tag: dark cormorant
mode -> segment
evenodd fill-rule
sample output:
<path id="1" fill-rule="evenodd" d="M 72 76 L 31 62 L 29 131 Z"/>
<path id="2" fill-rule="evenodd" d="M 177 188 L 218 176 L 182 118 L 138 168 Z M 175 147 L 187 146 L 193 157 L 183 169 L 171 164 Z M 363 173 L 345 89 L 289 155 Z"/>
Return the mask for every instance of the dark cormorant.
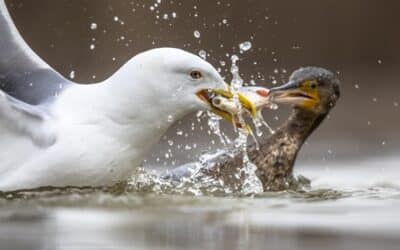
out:
<path id="1" fill-rule="evenodd" d="M 284 85 L 271 89 L 269 94 L 272 102 L 279 104 L 292 104 L 293 110 L 288 120 L 263 142 L 261 142 L 258 148 L 254 145 L 248 146 L 247 150 L 249 160 L 257 166 L 256 174 L 262 183 L 264 191 L 277 191 L 291 188 L 296 183 L 292 173 L 297 155 L 303 144 L 310 135 L 322 122 L 330 111 L 335 105 L 340 95 L 339 80 L 333 73 L 323 68 L 311 67 L 297 69 L 291 76 L 288 83 Z M 237 188 L 237 177 L 234 177 L 234 172 L 243 167 L 243 152 L 239 149 L 234 149 L 227 152 L 219 154 L 203 163 L 204 167 L 200 169 L 203 175 L 210 176 L 223 180 L 224 185 L 232 185 Z M 185 172 L 183 167 L 172 172 L 172 177 L 180 176 Z"/>

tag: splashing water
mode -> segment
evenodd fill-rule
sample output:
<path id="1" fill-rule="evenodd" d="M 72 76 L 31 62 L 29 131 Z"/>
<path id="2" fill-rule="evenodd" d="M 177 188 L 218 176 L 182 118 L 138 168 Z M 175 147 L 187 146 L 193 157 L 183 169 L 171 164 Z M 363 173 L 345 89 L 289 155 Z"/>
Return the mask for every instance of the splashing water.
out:
<path id="1" fill-rule="evenodd" d="M 205 60 L 206 60 L 207 56 L 207 52 L 204 50 L 200 50 L 198 53 L 201 58 Z"/>
<path id="2" fill-rule="evenodd" d="M 243 129 L 238 129 L 238 137 L 235 141 L 235 147 L 240 148 L 243 156 L 243 166 L 238 174 L 238 179 L 240 179 L 240 174 L 244 174 L 244 181 L 241 192 L 244 194 L 254 194 L 259 193 L 263 191 L 262 183 L 258 178 L 256 174 L 256 167 L 249 159 L 247 152 L 247 139 L 249 134 L 252 135 L 252 133 L 247 130 L 247 126 L 242 115 L 242 111 L 239 109 L 238 120 L 239 124 L 241 124 Z M 231 60 L 231 71 L 232 75 L 231 90 L 234 95 L 234 100 L 238 105 L 241 110 L 241 106 L 239 100 L 238 93 L 241 87 L 243 87 L 243 80 L 240 76 L 238 63 L 239 57 L 236 55 L 232 55 Z M 257 139 L 255 141 L 258 146 Z"/>
<path id="3" fill-rule="evenodd" d="M 207 111 L 208 119 L 208 125 L 212 133 L 216 135 L 220 140 L 220 142 L 224 145 L 226 145 L 230 143 L 230 139 L 221 131 L 220 126 L 220 122 L 222 118 L 209 111 Z"/>
<path id="4" fill-rule="evenodd" d="M 243 85 L 243 80 L 240 76 L 239 72 L 239 68 L 237 64 L 238 60 L 239 62 L 239 57 L 236 55 L 232 55 L 231 58 L 231 63 L 232 63 L 230 71 L 232 75 L 232 79 L 231 83 L 232 91 L 236 96 L 237 97 L 237 94 L 239 90 Z"/>
<path id="5" fill-rule="evenodd" d="M 239 43 L 240 52 L 242 53 L 247 51 L 251 49 L 252 47 L 252 45 L 250 41 L 246 41 L 244 42 L 240 44 Z"/>
<path id="6" fill-rule="evenodd" d="M 275 132 L 272 128 L 265 120 L 262 114 L 262 111 L 258 109 L 256 117 L 253 119 L 252 119 L 254 126 L 256 130 L 256 135 L 259 137 L 263 136 L 262 127 L 266 127 L 270 133 L 270 134 L 274 134 Z"/>
<path id="7" fill-rule="evenodd" d="M 196 30 L 195 30 L 193 34 L 195 38 L 199 39 L 201 36 L 201 35 L 200 31 Z"/>
<path id="8" fill-rule="evenodd" d="M 209 111 L 205 112 L 198 112 L 196 116 L 198 121 L 203 117 L 207 117 L 207 121 L 210 133 L 216 135 L 224 147 L 232 145 L 238 150 L 242 164 L 233 169 L 229 169 L 230 179 L 225 180 L 224 178 L 217 175 L 208 174 L 206 169 L 214 165 L 222 154 L 232 157 L 236 156 L 227 149 L 220 149 L 214 154 L 204 154 L 199 157 L 198 161 L 183 166 L 184 171 L 184 175 L 181 176 L 178 171 L 178 179 L 170 178 L 165 178 L 165 175 L 147 172 L 145 170 L 139 171 L 130 184 L 132 190 L 143 192 L 148 191 L 159 193 L 188 194 L 197 195 L 220 194 L 227 195 L 231 194 L 240 195 L 251 195 L 263 192 L 263 187 L 261 182 L 256 174 L 257 167 L 251 162 L 247 153 L 248 140 L 249 134 L 253 138 L 258 148 L 258 143 L 256 137 L 262 136 L 262 128 L 266 127 L 270 133 L 275 133 L 264 119 L 260 110 L 258 110 L 257 115 L 253 120 L 254 126 L 257 130 L 255 136 L 245 121 L 243 115 L 248 113 L 241 105 L 239 98 L 239 93 L 243 87 L 244 82 L 240 75 L 238 63 L 240 58 L 236 55 L 232 55 L 230 71 L 232 75 L 232 79 L 230 87 L 233 97 L 230 99 L 237 108 L 234 115 L 233 123 L 238 136 L 232 143 L 231 139 L 221 130 L 220 125 L 222 118 Z M 200 50 L 199 55 L 205 59 L 207 54 L 204 50 Z M 226 180 L 233 183 L 224 183 Z M 169 145 L 174 144 L 169 142 Z"/>

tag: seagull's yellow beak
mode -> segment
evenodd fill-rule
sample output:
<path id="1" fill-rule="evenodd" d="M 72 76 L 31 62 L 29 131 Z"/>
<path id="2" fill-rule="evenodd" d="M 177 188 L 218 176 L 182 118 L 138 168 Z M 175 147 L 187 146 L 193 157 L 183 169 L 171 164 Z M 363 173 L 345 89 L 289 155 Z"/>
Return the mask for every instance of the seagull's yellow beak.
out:
<path id="1" fill-rule="evenodd" d="M 228 121 L 240 127 L 242 126 L 236 123 L 235 117 L 243 110 L 248 112 L 252 117 L 256 117 L 257 111 L 256 107 L 254 104 L 245 94 L 240 92 L 237 94 L 239 102 L 241 107 L 237 106 L 233 99 L 235 95 L 231 90 L 230 86 L 227 83 L 227 90 L 220 89 L 202 90 L 197 92 L 197 96 L 204 102 L 210 106 L 212 112 L 218 115 Z"/>

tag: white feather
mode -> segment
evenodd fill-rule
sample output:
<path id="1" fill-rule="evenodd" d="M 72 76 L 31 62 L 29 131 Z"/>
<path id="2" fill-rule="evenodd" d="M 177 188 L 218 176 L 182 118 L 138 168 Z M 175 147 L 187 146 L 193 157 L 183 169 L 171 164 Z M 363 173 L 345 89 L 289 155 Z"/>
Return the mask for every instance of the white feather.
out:
<path id="1" fill-rule="evenodd" d="M 0 147 L 3 148 L 11 142 L 12 148 L 8 148 L 2 156 L 19 159 L 1 161 L 0 190 L 29 189 L 44 186 L 97 186 L 110 185 L 129 178 L 136 167 L 140 165 L 145 155 L 174 121 L 195 110 L 206 107 L 196 96 L 198 90 L 225 86 L 223 80 L 212 66 L 195 55 L 177 49 L 162 48 L 148 51 L 134 57 L 115 74 L 103 83 L 92 85 L 74 85 L 65 90 L 49 108 L 54 119 L 39 123 L 29 119 L 29 113 L 24 116 L 10 115 L 16 117 L 13 122 L 21 122 L 30 129 L 22 133 L 16 133 L 13 126 L 2 126 L 7 139 L 0 141 Z M 53 143 L 40 148 L 33 138 L 39 141 L 50 134 L 48 128 L 54 129 L 56 139 Z M 199 80 L 190 79 L 190 72 L 194 69 L 203 72 L 203 78 Z M 0 103 L 0 108 L 6 105 Z M 13 111 L 18 112 L 18 108 Z"/>

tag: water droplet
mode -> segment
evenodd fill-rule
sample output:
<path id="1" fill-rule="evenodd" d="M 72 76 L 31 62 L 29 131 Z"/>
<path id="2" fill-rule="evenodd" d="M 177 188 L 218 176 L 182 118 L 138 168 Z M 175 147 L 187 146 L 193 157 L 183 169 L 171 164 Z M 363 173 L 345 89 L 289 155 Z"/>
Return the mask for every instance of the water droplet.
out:
<path id="1" fill-rule="evenodd" d="M 200 50 L 199 52 L 199 56 L 205 60 L 206 60 L 207 54 L 208 53 L 204 50 Z"/>
<path id="2" fill-rule="evenodd" d="M 294 50 L 299 50 L 302 48 L 298 45 L 293 45 L 291 48 Z"/>
<path id="3" fill-rule="evenodd" d="M 354 85 L 355 89 L 359 89 L 361 87 L 357 84 Z"/>
<path id="4" fill-rule="evenodd" d="M 276 110 L 280 107 L 276 104 L 274 103 L 270 103 L 272 104 L 269 104 L 269 108 L 273 110 Z"/>
<path id="5" fill-rule="evenodd" d="M 379 65 L 383 63 L 384 62 L 380 59 L 379 58 L 377 62 Z"/>
<path id="6" fill-rule="evenodd" d="M 164 14 L 163 17 L 164 20 L 167 20 L 169 18 L 168 14 Z"/>
<path id="7" fill-rule="evenodd" d="M 72 70 L 69 75 L 70 78 L 73 79 L 75 78 L 75 72 L 76 71 Z"/>
<path id="8" fill-rule="evenodd" d="M 174 18 L 178 17 L 177 16 L 176 12 L 172 12 L 171 16 Z"/>
<path id="9" fill-rule="evenodd" d="M 90 44 L 89 48 L 91 49 L 89 50 L 94 50 L 95 48 L 95 44 Z"/>
<path id="10" fill-rule="evenodd" d="M 225 145 L 226 143 L 226 141 L 222 132 L 220 129 L 220 123 L 221 117 L 217 116 L 213 113 L 209 111 L 207 111 L 207 114 L 209 118 L 208 121 L 208 125 L 212 133 L 218 136 L 220 140 L 221 143 Z"/>
<path id="11" fill-rule="evenodd" d="M 168 115 L 168 119 L 167 117 L 168 122 L 170 122 L 170 123 L 174 121 L 174 117 L 172 115 Z"/>
<path id="12" fill-rule="evenodd" d="M 116 22 L 118 22 L 119 21 L 119 17 L 118 16 L 114 16 L 113 20 Z"/>
<path id="13" fill-rule="evenodd" d="M 193 34 L 195 38 L 199 39 L 201 37 L 201 33 L 197 30 L 195 30 Z"/>
<path id="14" fill-rule="evenodd" d="M 232 63 L 235 64 L 236 64 L 239 59 L 240 58 L 236 55 L 232 55 L 231 58 Z"/>
<path id="15" fill-rule="evenodd" d="M 252 45 L 250 41 L 246 41 L 240 44 L 239 45 L 240 50 L 243 52 L 250 50 L 252 47 Z"/>
<path id="16" fill-rule="evenodd" d="M 253 123 L 256 129 L 256 135 L 259 137 L 261 137 L 263 134 L 261 129 L 263 126 L 267 128 L 271 134 L 274 134 L 275 132 L 271 127 L 265 120 L 262 114 L 261 110 L 259 110 L 256 115 L 257 116 L 253 119 Z"/>
<path id="17" fill-rule="evenodd" d="M 231 58 L 232 65 L 230 70 L 233 77 L 231 83 L 232 89 L 235 93 L 239 91 L 239 90 L 243 85 L 243 80 L 240 76 L 239 72 L 239 68 L 236 63 L 239 59 L 240 58 L 236 55 L 232 55 Z"/>
<path id="18" fill-rule="evenodd" d="M 91 31 L 92 30 L 96 30 L 98 26 L 96 23 L 91 23 L 90 26 Z"/>
<path id="19" fill-rule="evenodd" d="M 173 146 L 174 143 L 173 140 L 168 140 L 168 144 L 169 146 Z"/>

